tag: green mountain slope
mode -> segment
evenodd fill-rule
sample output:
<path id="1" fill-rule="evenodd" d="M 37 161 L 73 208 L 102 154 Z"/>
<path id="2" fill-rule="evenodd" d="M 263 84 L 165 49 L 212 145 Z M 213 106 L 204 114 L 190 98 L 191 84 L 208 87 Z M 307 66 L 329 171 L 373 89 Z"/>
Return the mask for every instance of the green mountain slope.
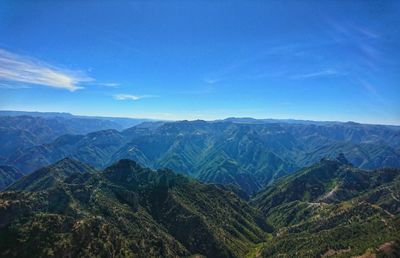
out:
<path id="1" fill-rule="evenodd" d="M 399 250 L 395 241 L 400 241 L 400 181 L 400 170 L 392 169 L 380 169 L 372 171 L 361 170 L 348 163 L 342 155 L 334 160 L 324 159 L 320 162 L 310 167 L 281 179 L 255 196 L 251 203 L 263 211 L 267 218 L 267 222 L 275 227 L 275 237 L 263 246 L 262 255 L 266 257 L 276 256 L 291 257 L 319 257 L 324 255 L 328 256 L 349 257 L 366 253 L 385 255 L 379 249 L 383 244 L 390 245 L 390 249 Z"/>
<path id="2" fill-rule="evenodd" d="M 9 160 L 13 160 L 13 162 L 8 162 L 13 164 L 23 172 L 28 173 L 67 157 L 71 157 L 85 163 L 97 168 L 104 168 L 108 163 L 109 157 L 121 147 L 126 142 L 124 136 L 119 132 L 115 130 L 104 130 L 86 134 L 88 135 L 65 135 L 58 138 L 51 143 L 37 146 L 16 152 L 10 156 Z"/>
<path id="3" fill-rule="evenodd" d="M 18 190 L 23 191 L 36 191 L 45 190 L 52 187 L 56 186 L 58 184 L 62 184 L 63 181 L 70 176 L 76 173 L 95 173 L 95 170 L 89 166 L 79 161 L 69 158 L 65 158 L 56 163 L 47 167 L 42 168 L 24 177 L 17 181 L 13 184 L 6 188 L 6 191 L 14 191 Z"/>
<path id="4" fill-rule="evenodd" d="M 138 125 L 122 132 L 107 130 L 80 136 L 63 136 L 48 144 L 41 145 L 15 152 L 7 159 L 6 163 L 14 166 L 27 173 L 68 156 L 73 157 L 100 169 L 124 158 L 134 160 L 145 166 L 153 168 L 169 168 L 179 173 L 183 173 L 207 182 L 222 184 L 233 184 L 240 187 L 249 194 L 253 193 L 283 176 L 291 173 L 302 167 L 309 166 L 324 157 L 333 157 L 342 152 L 357 166 L 367 169 L 383 167 L 400 167 L 400 130 L 396 127 L 372 125 L 364 125 L 353 123 L 300 124 L 284 123 L 244 123 L 232 122 L 180 121 L 176 122 Z"/>
<path id="5" fill-rule="evenodd" d="M 31 112 L 9 111 L 0 111 L 0 140 L 2 144 L 0 146 L 0 156 L 7 158 L 14 152 L 23 149 L 46 143 L 50 143 L 58 137 L 68 134 L 86 134 L 92 132 L 109 129 L 121 130 L 148 120 L 144 119 L 138 119 L 99 117 L 94 117 L 76 116 L 66 113 L 51 113 Z"/>
<path id="6" fill-rule="evenodd" d="M 10 185 L 18 179 L 24 175 L 14 167 L 6 166 L 0 166 L 0 191 Z"/>
<path id="7" fill-rule="evenodd" d="M 243 257 L 255 243 L 262 242 L 268 229 L 261 214 L 226 188 L 203 184 L 168 170 L 153 171 L 142 167 L 130 160 L 122 160 L 100 172 L 93 171 L 90 167 L 70 159 L 65 159 L 51 166 L 37 171 L 10 186 L 6 192 L 0 193 L 0 255 L 9 257 L 56 256 L 108 256 L 171 257 L 200 254 L 212 257 Z"/>
<path id="8" fill-rule="evenodd" d="M 213 185 L 205 184 L 167 169 L 155 170 L 148 169 L 131 160 L 121 160 L 100 172 L 81 162 L 68 158 L 21 178 L 0 194 L 0 256 L 12 257 L 51 256 L 96 256 L 185 257 L 193 255 L 203 255 L 207 257 L 350 257 L 362 255 L 366 257 L 398 257 L 400 250 L 400 170 L 385 168 L 374 170 L 365 170 L 354 167 L 342 154 L 334 159 L 325 158 L 312 166 L 278 179 L 254 196 L 248 204 L 246 194 L 233 184 Z"/>

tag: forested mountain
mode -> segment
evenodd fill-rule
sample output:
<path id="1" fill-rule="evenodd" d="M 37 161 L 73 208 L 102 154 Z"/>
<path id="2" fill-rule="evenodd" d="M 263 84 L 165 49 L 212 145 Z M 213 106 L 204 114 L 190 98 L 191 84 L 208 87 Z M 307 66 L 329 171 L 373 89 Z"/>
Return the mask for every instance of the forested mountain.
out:
<path id="1" fill-rule="evenodd" d="M 275 237 L 260 247 L 260 252 L 265 257 L 285 256 L 290 257 L 325 257 L 329 256 L 348 257 L 365 254 L 373 255 L 377 253 L 387 257 L 397 257 L 400 253 L 400 169 L 379 169 L 371 171 L 362 170 L 352 166 L 342 155 L 335 159 L 324 159 L 312 166 L 280 179 L 259 193 L 253 198 L 252 203 L 266 214 L 267 222 L 275 227 Z"/>
<path id="2" fill-rule="evenodd" d="M 204 184 L 167 170 L 155 171 L 143 168 L 133 161 L 122 160 L 100 172 L 95 171 L 83 163 L 69 159 L 64 159 L 53 165 L 39 170 L 15 183 L 4 192 L 0 193 L 0 257 L 81 257 L 85 256 L 116 257 L 182 257 L 197 254 L 213 257 L 243 257 L 252 249 L 255 244 L 264 241 L 266 234 L 269 229 L 260 213 L 230 191 L 218 186 Z"/>
<path id="3" fill-rule="evenodd" d="M 143 123 L 149 121 L 156 121 L 152 119 L 133 118 L 117 117 L 95 116 L 91 116 L 73 115 L 69 113 L 63 112 L 38 112 L 22 111 L 0 110 L 0 116 L 12 116 L 10 117 L 23 116 L 38 117 L 48 119 L 62 119 L 73 122 L 81 123 L 81 126 L 90 128 L 91 127 L 97 127 L 96 123 L 100 124 L 104 122 L 105 128 L 90 129 L 89 131 L 92 131 L 104 129 L 116 129 L 120 130 L 128 128 L 138 124 Z M 70 125 L 74 127 L 77 127 L 77 125 Z"/>
<path id="4" fill-rule="evenodd" d="M 280 177 L 317 162 L 323 157 L 333 157 L 340 153 L 344 153 L 351 163 L 362 168 L 371 169 L 382 167 L 400 167 L 400 131 L 398 127 L 378 125 L 366 125 L 354 123 L 310 123 L 289 123 L 285 122 L 275 123 L 262 121 L 249 123 L 249 121 L 228 121 L 186 121 L 163 123 L 145 123 L 122 131 L 108 130 L 95 132 L 85 135 L 65 135 L 49 143 L 19 150 L 10 155 L 4 163 L 15 166 L 26 174 L 65 157 L 70 156 L 98 168 L 103 168 L 120 159 L 128 158 L 136 161 L 142 165 L 153 168 L 161 168 L 166 167 L 199 179 L 205 182 L 237 185 L 248 193 L 252 193 Z"/>
<path id="5" fill-rule="evenodd" d="M 78 257 L 87 256 L 187 257 L 192 255 L 214 257 L 348 257 L 360 255 L 367 257 L 399 257 L 400 247 L 400 169 L 361 170 L 355 167 L 342 154 L 334 159 L 325 158 L 311 166 L 277 180 L 257 194 L 248 203 L 245 196 L 238 197 L 236 187 L 205 184 L 167 169 L 155 170 L 145 169 L 132 160 L 121 160 L 100 172 L 81 162 L 68 158 L 38 170 L 20 179 L 0 193 L 0 256 L 11 257 Z"/>
<path id="6" fill-rule="evenodd" d="M 5 190 L 10 191 L 18 190 L 23 191 L 38 191 L 45 190 L 49 188 L 54 187 L 58 184 L 62 184 L 64 180 L 70 176 L 75 173 L 93 173 L 98 172 L 86 164 L 69 158 L 65 158 L 56 163 L 47 167 L 44 167 L 22 178 L 11 185 Z"/>
<path id="7" fill-rule="evenodd" d="M 122 130 L 147 120 L 144 119 L 112 118 L 74 116 L 67 113 L 52 113 L 30 112 L 8 111 L 0 111 L 0 141 L 3 143 L 0 147 L 0 161 L 7 158 L 14 151 L 46 143 L 50 143 L 58 137 L 67 134 L 85 134 L 96 131 L 107 129 L 111 129 Z"/>

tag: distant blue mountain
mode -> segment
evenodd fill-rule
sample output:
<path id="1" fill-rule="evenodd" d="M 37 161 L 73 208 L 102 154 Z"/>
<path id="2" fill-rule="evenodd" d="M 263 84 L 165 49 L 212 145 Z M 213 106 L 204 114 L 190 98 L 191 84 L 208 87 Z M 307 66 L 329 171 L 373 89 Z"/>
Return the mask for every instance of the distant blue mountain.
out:
<path id="1" fill-rule="evenodd" d="M 68 113 L 44 112 L 5 111 L 0 111 L 0 140 L 2 144 L 0 148 L 0 162 L 17 150 L 30 147 L 41 144 L 50 142 L 63 135 L 70 134 L 85 134 L 96 131 L 108 129 L 123 130 L 132 126 L 151 120 L 145 119 L 118 118 L 106 117 L 75 116 Z"/>
<path id="2" fill-rule="evenodd" d="M 179 173 L 183 173 L 207 182 L 227 185 L 232 184 L 238 186 L 247 193 L 252 193 L 281 177 L 303 167 L 311 165 L 324 157 L 332 157 L 343 152 L 352 164 L 365 169 L 372 169 L 382 167 L 400 167 L 400 131 L 398 127 L 379 125 L 369 125 L 337 122 L 317 124 L 288 123 L 282 121 L 278 123 L 256 123 L 224 121 L 197 121 L 157 122 L 146 122 L 122 131 L 111 129 L 98 131 L 83 135 L 63 135 L 50 142 L 18 149 L 7 156 L 3 163 L 14 166 L 27 174 L 37 169 L 69 156 L 98 168 L 103 168 L 121 159 L 132 159 L 142 165 L 153 168 L 167 167 Z M 28 134 L 21 139 L 30 139 Z"/>

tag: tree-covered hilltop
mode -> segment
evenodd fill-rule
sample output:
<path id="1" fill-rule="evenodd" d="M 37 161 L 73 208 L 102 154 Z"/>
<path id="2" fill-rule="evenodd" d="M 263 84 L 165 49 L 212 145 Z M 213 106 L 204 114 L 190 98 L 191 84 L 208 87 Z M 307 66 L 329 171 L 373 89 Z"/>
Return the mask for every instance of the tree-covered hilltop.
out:
<path id="1" fill-rule="evenodd" d="M 18 181 L 0 194 L 0 256 L 11 257 L 83 257 L 108 257 L 112 256 L 127 257 L 173 257 L 199 254 L 211 257 L 242 257 L 248 253 L 254 244 L 264 241 L 266 233 L 269 229 L 260 213 L 226 188 L 204 184 L 168 170 L 153 171 L 142 167 L 130 160 L 121 160 L 101 172 L 95 171 L 86 165 L 71 159 L 64 159 L 54 165 L 41 169 Z"/>
<path id="2" fill-rule="evenodd" d="M 365 254 L 377 254 L 386 257 L 397 257 L 400 253 L 400 169 L 379 169 L 371 171 L 362 170 L 352 166 L 342 155 L 335 159 L 324 159 L 314 165 L 279 180 L 259 193 L 253 198 L 252 203 L 265 213 L 268 222 L 275 227 L 275 237 L 263 245 L 262 255 L 266 257 L 276 256 L 291 257 L 314 257 L 327 256 L 348 257 Z"/>

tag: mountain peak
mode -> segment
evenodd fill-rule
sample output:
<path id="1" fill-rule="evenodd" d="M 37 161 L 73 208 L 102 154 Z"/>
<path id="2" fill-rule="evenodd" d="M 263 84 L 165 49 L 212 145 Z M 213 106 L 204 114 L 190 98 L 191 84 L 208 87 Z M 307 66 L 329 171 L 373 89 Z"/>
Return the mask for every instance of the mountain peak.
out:
<path id="1" fill-rule="evenodd" d="M 336 157 L 336 161 L 337 161 L 344 165 L 351 165 L 351 164 L 347 159 L 343 153 L 341 153 Z"/>
<path id="2" fill-rule="evenodd" d="M 129 159 L 121 159 L 112 165 L 106 168 L 104 171 L 105 176 L 112 181 L 122 182 L 127 183 L 134 183 L 134 184 L 138 183 L 138 177 L 141 173 L 142 172 L 151 171 L 148 169 L 142 168 L 141 166 L 134 161 Z"/>
<path id="3" fill-rule="evenodd" d="M 349 165 L 352 166 L 352 163 L 350 163 L 343 153 L 339 153 L 335 158 L 329 157 L 325 157 L 321 158 L 320 163 L 329 164 L 345 165 Z"/>
<path id="4" fill-rule="evenodd" d="M 62 159 L 61 159 L 57 162 L 53 165 L 59 164 L 66 163 L 81 163 L 81 162 L 73 158 L 68 156 L 69 157 L 66 157 Z"/>
<path id="5" fill-rule="evenodd" d="M 110 168 L 128 169 L 137 168 L 142 168 L 138 163 L 133 160 L 129 159 L 122 159 L 118 161 L 110 166 Z"/>
<path id="6" fill-rule="evenodd" d="M 47 189 L 52 187 L 56 185 L 56 183 L 62 181 L 66 178 L 73 174 L 78 173 L 82 174 L 87 173 L 95 172 L 96 170 L 86 164 L 76 160 L 69 157 L 67 157 L 60 160 L 52 165 L 41 168 L 17 181 L 8 188 L 10 190 L 17 190 L 38 191 Z"/>
<path id="7" fill-rule="evenodd" d="M 80 161 L 70 157 L 65 157 L 54 164 L 47 167 L 48 168 L 55 169 L 70 170 L 76 172 L 82 173 L 90 171 L 93 171 L 94 169 L 88 165 Z"/>

